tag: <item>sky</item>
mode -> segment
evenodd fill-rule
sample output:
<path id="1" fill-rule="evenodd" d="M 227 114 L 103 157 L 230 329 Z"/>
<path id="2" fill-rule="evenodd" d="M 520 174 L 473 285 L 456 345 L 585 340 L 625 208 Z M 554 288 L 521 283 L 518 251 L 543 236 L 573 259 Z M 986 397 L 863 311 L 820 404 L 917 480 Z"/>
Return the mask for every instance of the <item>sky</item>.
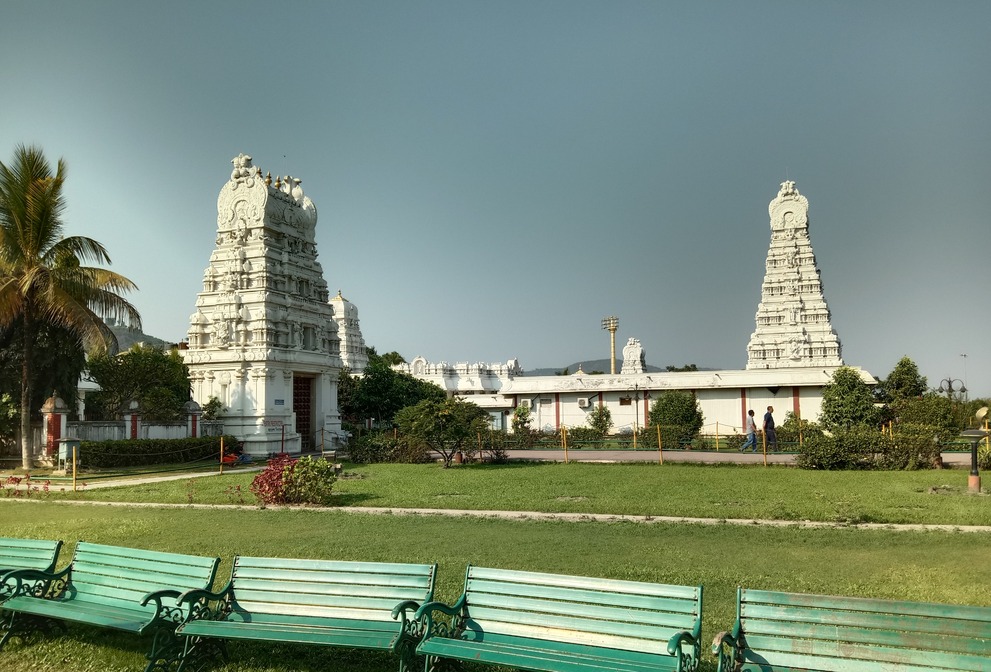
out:
<path id="1" fill-rule="evenodd" d="M 318 210 L 317 246 L 326 281 L 358 306 L 363 336 L 380 351 L 449 362 L 519 362 L 525 370 L 609 357 L 609 334 L 601 328 L 602 317 L 618 316 L 617 348 L 638 337 L 651 364 L 743 369 L 756 314 L 770 236 L 767 206 L 787 178 L 809 199 L 810 236 L 845 362 L 884 378 L 903 355 L 911 357 L 934 388 L 945 378 L 965 383 L 973 396 L 991 396 L 991 313 L 988 298 L 991 255 L 990 2 L 583 1 L 579 0 L 276 2 L 6 1 L 0 26 L 0 161 L 9 162 L 17 144 L 39 145 L 51 162 L 66 159 L 66 235 L 87 235 L 107 245 L 115 270 L 139 285 L 129 297 L 142 314 L 144 332 L 173 342 L 185 338 L 215 238 L 218 194 L 230 176 L 230 159 L 244 151 L 266 173 L 297 176 Z"/>

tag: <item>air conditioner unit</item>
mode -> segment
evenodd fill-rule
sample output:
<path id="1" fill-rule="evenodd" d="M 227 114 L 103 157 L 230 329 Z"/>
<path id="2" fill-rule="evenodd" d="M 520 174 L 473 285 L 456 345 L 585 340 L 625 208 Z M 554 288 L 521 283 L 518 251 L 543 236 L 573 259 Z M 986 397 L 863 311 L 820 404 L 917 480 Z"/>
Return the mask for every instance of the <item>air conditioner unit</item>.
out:
<path id="1" fill-rule="evenodd" d="M 528 399 L 523 399 L 519 401 L 519 406 L 528 409 L 532 408 L 532 400 Z"/>
<path id="2" fill-rule="evenodd" d="M 579 408 L 587 408 L 591 406 L 590 398 L 578 398 L 577 401 Z"/>

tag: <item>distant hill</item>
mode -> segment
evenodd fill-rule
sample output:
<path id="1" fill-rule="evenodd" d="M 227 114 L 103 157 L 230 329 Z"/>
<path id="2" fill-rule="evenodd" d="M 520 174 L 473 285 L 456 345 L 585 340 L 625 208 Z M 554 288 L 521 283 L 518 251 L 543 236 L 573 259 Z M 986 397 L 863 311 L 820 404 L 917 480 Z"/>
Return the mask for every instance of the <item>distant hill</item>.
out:
<path id="1" fill-rule="evenodd" d="M 162 348 L 172 345 L 172 342 L 161 339 L 144 333 L 139 330 L 131 329 L 121 325 L 109 324 L 111 330 L 117 338 L 119 346 L 119 350 L 123 352 L 130 349 L 134 344 L 141 343 L 151 346 Z"/>

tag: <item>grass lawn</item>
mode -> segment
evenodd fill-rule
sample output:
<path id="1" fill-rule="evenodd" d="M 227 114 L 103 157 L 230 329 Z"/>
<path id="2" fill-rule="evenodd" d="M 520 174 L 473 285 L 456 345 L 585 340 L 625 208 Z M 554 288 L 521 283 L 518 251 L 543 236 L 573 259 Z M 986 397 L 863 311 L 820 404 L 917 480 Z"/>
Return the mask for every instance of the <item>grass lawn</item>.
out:
<path id="1" fill-rule="evenodd" d="M 621 523 L 581 523 L 363 514 L 359 512 L 305 510 L 220 510 L 77 506 L 61 502 L 0 500 L 0 519 L 4 536 L 59 538 L 217 556 L 224 560 L 217 583 L 227 579 L 234 554 L 382 561 L 439 562 L 438 598 L 451 601 L 460 594 L 466 564 L 704 586 L 704 631 L 705 671 L 712 672 L 707 646 L 716 632 L 732 626 L 736 586 L 794 591 L 968 604 L 991 605 L 991 535 L 979 533 L 903 532 L 843 528 L 815 530 L 792 528 Z M 0 653 L 4 672 L 142 670 L 146 641 L 72 625 L 68 635 L 25 646 L 15 643 Z M 397 663 L 387 656 L 365 652 L 257 644 L 231 643 L 232 664 L 223 672 L 265 672 L 335 670 L 350 672 L 394 670 Z M 460 470 L 442 474 L 460 479 L 475 470 Z M 420 467 L 413 467 L 410 478 L 414 481 Z M 72 545 L 61 556 L 65 565 Z M 470 672 L 490 668 L 465 667 Z"/>
<path id="2" fill-rule="evenodd" d="M 967 470 L 933 470 L 910 472 L 816 472 L 784 467 L 670 464 L 513 463 L 506 465 L 473 465 L 444 469 L 437 465 L 347 465 L 348 476 L 334 485 L 340 506 L 360 506 L 622 514 L 642 516 L 671 516 L 825 521 L 832 522 L 919 523 L 965 525 L 991 525 L 991 498 L 967 493 Z M 82 500 L 221 504 L 256 503 L 248 487 L 256 473 L 231 471 L 220 477 L 190 479 L 76 493 L 51 493 L 49 497 L 74 497 Z"/>

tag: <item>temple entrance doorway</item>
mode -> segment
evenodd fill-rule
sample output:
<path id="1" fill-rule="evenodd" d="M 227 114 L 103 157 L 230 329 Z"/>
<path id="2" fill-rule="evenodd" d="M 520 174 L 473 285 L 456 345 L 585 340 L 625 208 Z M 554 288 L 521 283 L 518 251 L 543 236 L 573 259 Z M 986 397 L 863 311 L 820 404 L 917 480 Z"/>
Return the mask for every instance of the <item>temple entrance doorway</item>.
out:
<path id="1" fill-rule="evenodd" d="M 312 449 L 314 431 L 313 426 L 313 395 L 314 377 L 293 373 L 293 410 L 296 420 L 295 430 L 300 436 L 302 452 L 311 451 Z"/>

